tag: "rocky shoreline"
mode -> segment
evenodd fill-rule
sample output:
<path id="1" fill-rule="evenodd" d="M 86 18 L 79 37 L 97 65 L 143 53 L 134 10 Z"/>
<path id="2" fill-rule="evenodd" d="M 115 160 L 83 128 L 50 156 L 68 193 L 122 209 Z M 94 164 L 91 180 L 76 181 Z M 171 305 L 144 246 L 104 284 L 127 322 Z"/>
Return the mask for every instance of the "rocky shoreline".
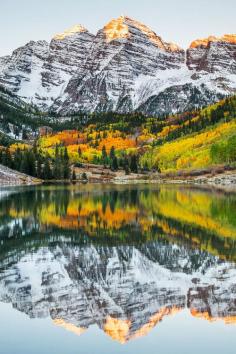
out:
<path id="1" fill-rule="evenodd" d="M 0 165 L 0 186 L 2 187 L 11 186 L 30 185 L 34 185 L 41 184 L 42 180 L 35 178 L 19 172 L 11 169 L 2 165 Z"/>
<path id="2" fill-rule="evenodd" d="M 204 175 L 192 178 L 189 177 L 184 179 L 182 178 L 161 178 L 158 182 L 158 183 L 169 184 L 173 184 L 186 185 L 204 188 L 211 188 L 219 190 L 227 191 L 228 192 L 233 191 L 231 192 L 236 192 L 236 171 L 233 172 L 227 172 L 219 174 L 212 176 L 213 175 L 209 176 Z"/>
<path id="3" fill-rule="evenodd" d="M 181 176 L 177 175 L 164 175 L 157 173 L 138 173 L 136 174 L 132 173 L 127 175 L 122 171 L 115 172 L 101 166 L 90 165 L 85 168 L 76 168 L 76 180 L 72 183 L 86 183 L 97 184 L 101 183 L 103 184 L 107 183 L 112 184 L 168 184 L 191 185 L 205 187 L 212 187 L 220 189 L 236 191 L 236 170 L 223 172 L 214 174 L 210 173 L 196 176 L 190 175 Z M 36 185 L 44 183 L 44 181 L 10 169 L 0 164 L 0 187 L 30 185 Z M 50 183 L 69 183 L 72 181 L 50 181 Z"/>
<path id="4" fill-rule="evenodd" d="M 116 172 L 102 166 L 94 165 L 90 164 L 76 169 L 76 176 L 79 181 L 83 180 L 83 176 L 86 176 L 87 181 L 91 183 L 113 183 L 117 184 L 136 183 L 151 183 L 186 184 L 203 185 L 218 186 L 222 186 L 236 188 L 236 170 L 229 170 L 227 171 L 219 167 L 214 169 L 194 171 L 180 171 L 175 174 L 163 174 L 151 172 L 141 173 L 131 173 L 127 175 L 124 171 L 118 170 Z"/>

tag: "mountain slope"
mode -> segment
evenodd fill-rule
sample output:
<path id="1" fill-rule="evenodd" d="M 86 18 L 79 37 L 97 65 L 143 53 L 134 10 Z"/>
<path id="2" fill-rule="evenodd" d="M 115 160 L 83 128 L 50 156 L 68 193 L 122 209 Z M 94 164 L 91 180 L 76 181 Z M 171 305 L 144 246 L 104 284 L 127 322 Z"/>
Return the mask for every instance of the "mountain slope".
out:
<path id="1" fill-rule="evenodd" d="M 44 118 L 42 114 L 39 113 L 35 107 L 26 103 L 15 95 L 0 86 L 0 145 L 9 145 L 12 139 L 18 139 L 16 140 L 26 139 L 27 135 L 26 133 L 29 132 L 30 134 L 34 131 L 36 134 L 36 128 L 47 123 L 50 118 Z"/>
<path id="2" fill-rule="evenodd" d="M 14 51 L 11 57 L 5 57 L 0 62 L 0 84 L 12 92 L 16 94 L 28 103 L 36 105 L 42 110 L 47 110 L 66 87 L 70 79 L 87 55 L 92 41 L 93 37 L 86 29 L 79 25 L 68 30 L 61 34 L 56 35 L 49 45 L 46 41 L 30 42 L 24 46 Z"/>
<path id="3" fill-rule="evenodd" d="M 114 111 L 122 113 L 137 111 L 152 115 L 167 114 L 190 109 L 207 105 L 217 101 L 227 95 L 233 94 L 236 90 L 236 34 L 226 35 L 219 38 L 215 37 L 194 41 L 186 51 L 172 43 L 168 43 L 146 26 L 126 16 L 122 16 L 110 22 L 94 36 L 83 27 L 79 25 L 61 34 L 55 36 L 49 44 L 44 41 L 32 42 L 14 51 L 12 56 L 0 58 L 0 84 L 15 93 L 25 101 L 36 105 L 43 111 L 51 111 L 63 114 L 70 114 L 76 112 L 104 112 Z"/>
<path id="4" fill-rule="evenodd" d="M 137 80 L 142 76 L 151 78 L 156 76 L 158 71 L 171 70 L 179 70 L 185 59 L 184 51 L 174 44 L 165 43 L 162 39 L 147 27 L 127 17 L 122 17 L 112 21 L 100 30 L 95 38 L 90 55 L 87 59 L 85 65 L 71 81 L 68 86 L 65 92 L 65 100 L 62 106 L 63 111 L 74 110 L 75 106 L 77 110 L 96 111 L 107 111 L 114 110 L 122 112 L 127 112 L 135 110 L 140 99 L 139 97 L 134 98 L 134 93 L 138 94 L 138 86 L 136 90 L 134 88 L 139 85 Z"/>
<path id="5" fill-rule="evenodd" d="M 218 165 L 232 165 L 235 169 L 236 153 L 235 155 L 236 133 L 236 118 L 235 113 L 230 117 L 222 115 L 225 119 L 216 124 L 209 124 L 209 126 L 205 123 L 208 119 L 206 116 L 194 118 L 181 126 L 175 125 L 169 126 L 171 139 L 164 139 L 158 147 L 151 149 L 142 156 L 141 161 L 142 166 L 146 164 L 152 168 L 154 166 L 159 167 L 162 172 L 174 172 L 182 170 L 190 170 L 206 168 Z M 194 123 L 198 123 L 202 129 L 196 129 L 194 133 Z M 176 139 L 173 138 L 176 133 Z M 191 123 L 192 127 L 192 133 L 191 130 Z"/>

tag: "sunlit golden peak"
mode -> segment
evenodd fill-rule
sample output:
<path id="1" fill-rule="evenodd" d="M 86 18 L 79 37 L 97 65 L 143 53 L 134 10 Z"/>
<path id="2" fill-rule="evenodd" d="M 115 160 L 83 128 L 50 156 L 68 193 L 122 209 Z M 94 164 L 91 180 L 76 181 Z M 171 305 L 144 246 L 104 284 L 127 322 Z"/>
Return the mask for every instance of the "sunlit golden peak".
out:
<path id="1" fill-rule="evenodd" d="M 67 37 L 72 36 L 77 33 L 80 33 L 87 32 L 87 29 L 81 25 L 79 24 L 77 25 L 76 25 L 72 27 L 71 28 L 66 30 L 62 33 L 56 34 L 54 37 L 55 40 L 62 40 Z"/>
<path id="2" fill-rule="evenodd" d="M 209 36 L 209 37 L 204 39 L 200 39 L 196 40 L 191 43 L 190 48 L 194 48 L 202 46 L 205 47 L 207 47 L 210 42 L 226 42 L 234 44 L 236 44 L 236 34 L 226 34 L 221 37 Z"/>
<path id="3" fill-rule="evenodd" d="M 125 16 L 121 16 L 117 19 L 114 19 L 107 24 L 104 28 L 103 30 L 107 41 L 110 42 L 117 39 L 121 39 L 128 38 L 129 36 L 129 29 L 127 24 L 125 24 L 125 20 L 126 18 Z"/>
<path id="4" fill-rule="evenodd" d="M 131 37 L 132 33 L 131 27 L 138 29 L 141 32 L 155 45 L 163 50 L 174 51 L 181 50 L 178 46 L 172 43 L 164 43 L 160 37 L 153 31 L 148 27 L 140 22 L 130 18 L 130 17 L 123 15 L 118 18 L 114 19 L 105 26 L 103 30 L 106 36 L 106 41 L 110 42 L 116 39 L 123 39 Z"/>

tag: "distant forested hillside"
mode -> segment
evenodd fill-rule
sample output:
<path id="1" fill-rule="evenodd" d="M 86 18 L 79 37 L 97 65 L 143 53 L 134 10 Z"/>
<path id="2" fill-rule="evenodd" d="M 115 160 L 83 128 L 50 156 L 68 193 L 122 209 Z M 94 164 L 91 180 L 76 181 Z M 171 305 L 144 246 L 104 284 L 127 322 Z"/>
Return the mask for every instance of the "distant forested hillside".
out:
<path id="1" fill-rule="evenodd" d="M 69 117 L 44 116 L 32 107 L 8 97 L 8 93 L 4 92 L 0 95 L 0 114 L 1 120 L 0 147 L 0 163 L 40 178 L 55 178 L 59 179 L 68 178 L 74 165 L 89 164 L 103 165 L 115 170 L 123 169 L 126 173 L 155 171 L 160 172 L 173 172 L 184 170 L 202 169 L 208 167 L 221 165 L 234 167 L 236 160 L 236 96 L 229 97 L 215 104 L 205 108 L 169 116 L 149 117 L 139 113 L 123 114 L 113 113 L 79 114 Z M 39 134 L 40 129 L 44 126 L 51 128 L 43 134 Z"/>

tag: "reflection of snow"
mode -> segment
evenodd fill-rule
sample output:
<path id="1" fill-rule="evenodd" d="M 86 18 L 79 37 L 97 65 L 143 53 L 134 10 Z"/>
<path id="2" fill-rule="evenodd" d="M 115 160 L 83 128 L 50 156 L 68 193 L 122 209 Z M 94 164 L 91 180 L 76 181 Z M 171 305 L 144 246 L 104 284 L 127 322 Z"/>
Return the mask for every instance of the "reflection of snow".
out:
<path id="1" fill-rule="evenodd" d="M 70 246 L 62 243 L 56 247 L 41 248 L 33 253 L 29 253 L 13 258 L 9 255 L 2 265 L 2 270 L 0 274 L 0 297 L 2 301 L 11 302 L 17 309 L 26 313 L 31 317 L 51 317 L 60 323 L 64 323 L 75 330 L 74 326 L 84 329 L 96 323 L 101 327 L 106 323 L 107 333 L 116 325 L 123 328 L 123 323 L 129 323 L 128 329 L 130 338 L 135 337 L 140 333 L 146 333 L 145 329 L 151 327 L 165 316 L 184 308 L 188 304 L 193 315 L 199 316 L 207 311 L 212 318 L 236 318 L 235 298 L 236 292 L 231 291 L 236 287 L 236 266 L 227 262 L 223 263 L 218 258 L 196 250 L 192 250 L 174 245 L 165 245 L 154 242 L 138 248 L 129 246 L 110 247 L 78 246 Z M 191 263 L 197 257 L 201 257 L 202 262 L 195 271 L 196 264 Z M 165 255 L 165 264 L 161 265 L 158 259 Z"/>

